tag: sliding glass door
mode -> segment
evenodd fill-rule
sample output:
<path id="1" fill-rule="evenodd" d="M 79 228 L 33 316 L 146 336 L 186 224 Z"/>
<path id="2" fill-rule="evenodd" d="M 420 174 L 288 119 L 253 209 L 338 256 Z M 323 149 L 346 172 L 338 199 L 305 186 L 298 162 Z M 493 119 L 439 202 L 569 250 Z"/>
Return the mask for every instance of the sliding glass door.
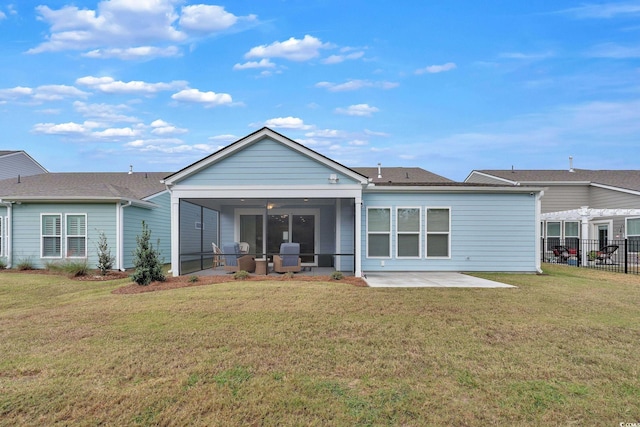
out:
<path id="1" fill-rule="evenodd" d="M 300 243 L 301 254 L 309 254 L 301 256 L 303 263 L 317 265 L 317 256 L 313 255 L 318 252 L 316 246 L 318 242 L 317 234 L 319 231 L 317 227 L 319 212 L 312 209 L 294 210 L 270 210 L 266 213 L 241 212 L 237 217 L 238 236 L 241 240 L 250 244 L 250 252 L 258 257 L 262 257 L 264 253 L 273 254 L 279 253 L 280 245 L 285 242 L 291 242 Z"/>

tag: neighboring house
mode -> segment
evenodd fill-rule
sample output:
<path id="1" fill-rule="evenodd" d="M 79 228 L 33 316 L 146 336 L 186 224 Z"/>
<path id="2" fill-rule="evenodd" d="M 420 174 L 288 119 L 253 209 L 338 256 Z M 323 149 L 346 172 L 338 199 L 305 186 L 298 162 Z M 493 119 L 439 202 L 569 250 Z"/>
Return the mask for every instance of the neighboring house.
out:
<path id="1" fill-rule="evenodd" d="M 640 170 L 595 170 L 575 169 L 570 167 L 566 170 L 473 170 L 464 182 L 471 183 L 483 183 L 522 186 L 532 185 L 545 188 L 541 208 L 541 235 L 550 245 L 556 242 L 562 242 L 569 245 L 582 239 L 597 241 L 597 247 L 603 247 L 614 240 L 629 239 L 632 251 L 636 252 L 640 243 Z"/>
<path id="2" fill-rule="evenodd" d="M 278 253 L 281 242 L 292 241 L 301 243 L 303 266 L 331 266 L 341 271 L 352 272 L 357 276 L 374 271 L 494 271 L 540 272 L 539 248 L 540 202 L 541 188 L 523 188 L 506 183 L 495 185 L 458 183 L 417 168 L 349 168 L 267 128 L 263 128 L 165 178 L 171 201 L 171 257 L 173 275 L 191 272 L 199 254 L 189 245 L 205 248 L 214 241 L 218 246 L 241 241 L 249 243 L 249 252 L 258 257 Z M 220 236 L 213 241 L 206 233 Z"/>
<path id="3" fill-rule="evenodd" d="M 47 173 L 47 170 L 38 163 L 25 152 L 23 151 L 16 151 L 0 150 L 0 180 L 8 178 L 14 178 Z"/>
<path id="4" fill-rule="evenodd" d="M 165 172 L 138 173 L 42 173 L 37 175 L 16 177 L 0 180 L 0 258 L 10 267 L 26 261 L 37 268 L 44 268 L 48 262 L 86 259 L 91 269 L 97 265 L 97 245 L 100 234 L 105 234 L 111 253 L 115 258 L 114 268 L 123 269 L 132 267 L 133 252 L 136 246 L 136 237 L 141 234 L 143 219 L 150 226 L 152 242 L 160 251 L 166 262 L 171 262 L 170 233 L 170 196 L 161 180 L 169 174 Z"/>

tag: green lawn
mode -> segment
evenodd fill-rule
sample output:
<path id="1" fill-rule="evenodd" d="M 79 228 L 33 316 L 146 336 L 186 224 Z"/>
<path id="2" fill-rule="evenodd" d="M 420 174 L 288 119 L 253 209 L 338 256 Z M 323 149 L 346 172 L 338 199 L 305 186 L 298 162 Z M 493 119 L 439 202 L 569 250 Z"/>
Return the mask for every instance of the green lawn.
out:
<path id="1" fill-rule="evenodd" d="M 355 287 L 341 282 L 299 282 L 295 281 L 233 282 L 124 296 L 110 293 L 129 281 L 83 282 L 50 275 L 15 273 L 0 273 L 0 425 L 264 425 L 397 425 L 412 426 L 435 425 L 611 425 L 640 421 L 640 277 L 549 264 L 545 275 L 483 274 L 478 276 L 519 286 L 513 289 L 388 289 Z"/>

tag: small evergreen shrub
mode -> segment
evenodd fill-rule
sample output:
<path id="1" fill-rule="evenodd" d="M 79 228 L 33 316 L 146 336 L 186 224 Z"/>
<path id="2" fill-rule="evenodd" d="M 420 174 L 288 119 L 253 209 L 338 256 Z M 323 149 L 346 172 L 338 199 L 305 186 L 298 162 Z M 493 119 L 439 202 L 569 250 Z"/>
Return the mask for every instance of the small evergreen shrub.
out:
<path id="1" fill-rule="evenodd" d="M 189 280 L 190 283 L 195 283 L 199 281 L 199 277 L 194 275 L 193 275 L 191 276 L 190 276 L 188 280 Z"/>
<path id="2" fill-rule="evenodd" d="M 338 271 L 334 271 L 331 275 L 331 279 L 334 280 L 342 280 L 344 277 L 343 273 Z"/>
<path id="3" fill-rule="evenodd" d="M 249 273 L 247 271 L 243 270 L 240 270 L 236 272 L 233 274 L 234 280 L 244 280 L 248 278 L 249 277 Z"/>
<path id="4" fill-rule="evenodd" d="M 106 236 L 104 232 L 100 232 L 97 248 L 98 260 L 97 267 L 100 272 L 103 276 L 107 274 L 107 272 L 113 268 L 113 264 L 115 259 L 111 254 L 110 248 L 109 248 Z"/>
<path id="5" fill-rule="evenodd" d="M 145 221 L 142 221 L 142 234 L 136 237 L 137 246 L 133 254 L 134 258 L 134 273 L 130 276 L 133 281 L 140 285 L 146 286 L 155 281 L 165 281 L 166 279 L 162 270 L 163 265 L 160 259 L 160 255 L 159 251 L 155 249 L 150 241 L 151 233 Z"/>

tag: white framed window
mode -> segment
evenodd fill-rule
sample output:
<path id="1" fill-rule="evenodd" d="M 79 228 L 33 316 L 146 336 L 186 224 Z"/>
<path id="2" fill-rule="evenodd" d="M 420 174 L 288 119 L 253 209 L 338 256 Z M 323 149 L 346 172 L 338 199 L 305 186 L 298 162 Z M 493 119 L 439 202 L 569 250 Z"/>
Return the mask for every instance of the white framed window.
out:
<path id="1" fill-rule="evenodd" d="M 573 249 L 577 249 L 579 245 L 580 231 L 580 223 L 577 221 L 564 221 L 564 245 L 568 248 Z"/>
<path id="2" fill-rule="evenodd" d="M 62 254 L 61 251 L 61 214 L 41 214 L 41 258 L 60 258 Z"/>
<path id="3" fill-rule="evenodd" d="M 629 252 L 640 252 L 640 218 L 625 218 L 626 225 L 625 226 L 626 232 L 626 236 L 628 240 L 629 248 Z"/>
<path id="4" fill-rule="evenodd" d="M 367 228 L 367 257 L 372 258 L 391 258 L 391 209 L 388 207 L 368 207 L 366 220 Z"/>
<path id="5" fill-rule="evenodd" d="M 87 219 L 86 214 L 65 214 L 66 256 L 68 258 L 85 258 L 87 255 Z"/>
<path id="6" fill-rule="evenodd" d="M 451 209 L 447 207 L 430 207 L 426 209 L 426 258 L 450 258 L 451 216 Z"/>
<path id="7" fill-rule="evenodd" d="M 421 258 L 421 251 L 422 209 L 419 207 L 398 207 L 396 210 L 396 256 L 399 258 Z"/>
<path id="8" fill-rule="evenodd" d="M 551 221 L 546 223 L 546 238 L 547 250 L 552 251 L 555 247 L 560 245 L 561 235 L 562 230 L 561 226 L 561 222 L 557 221 Z"/>

